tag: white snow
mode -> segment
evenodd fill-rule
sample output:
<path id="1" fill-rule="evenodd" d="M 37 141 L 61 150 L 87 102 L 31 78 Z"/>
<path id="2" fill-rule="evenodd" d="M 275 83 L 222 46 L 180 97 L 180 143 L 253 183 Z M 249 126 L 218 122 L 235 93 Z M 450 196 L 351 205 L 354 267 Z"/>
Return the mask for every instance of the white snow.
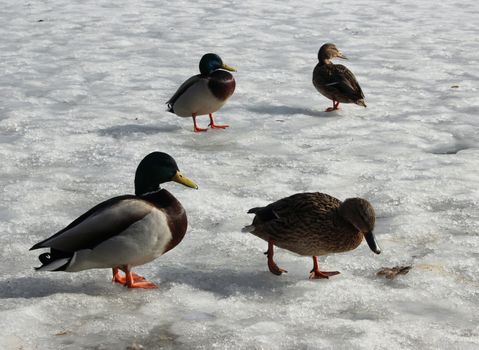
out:
<path id="1" fill-rule="evenodd" d="M 2 1 L 0 13 L 0 264 L 0 349 L 19 349 L 191 349 L 479 349 L 479 110 L 478 1 L 298 1 L 123 1 Z M 200 184 L 197 191 L 171 183 L 164 186 L 183 202 L 191 225 L 183 243 L 164 256 L 135 270 L 161 286 L 156 290 L 130 290 L 110 283 L 111 271 L 93 270 L 77 273 L 35 273 L 38 252 L 27 251 L 33 244 L 53 234 L 98 202 L 120 194 L 132 193 L 135 168 L 143 156 L 158 149 L 174 156 L 184 174 Z M 377 212 L 376 235 L 384 253 L 376 257 L 364 243 L 355 251 L 320 259 L 323 268 L 342 272 L 328 280 L 307 280 L 313 261 L 276 249 L 277 264 L 290 272 L 279 277 L 268 273 L 264 254 L 266 243 L 239 230 L 252 219 L 245 211 L 300 191 L 321 191 L 342 199 L 354 196 L 368 198 Z M 236 69 L 237 91 L 217 115 L 217 122 L 231 124 L 229 129 L 193 134 L 191 121 L 166 112 L 164 104 L 186 78 L 197 73 L 200 56 L 213 51 Z M 332 103 L 317 93 L 310 80 L 319 46 L 332 41 L 350 58 L 343 62 L 355 73 L 365 93 L 368 108 L 345 104 L 337 114 L 322 112 Z M 380 267 L 404 264 L 414 264 L 409 274 L 390 280 L 375 276 Z M 208 117 L 199 117 L 200 126 L 206 126 Z"/>

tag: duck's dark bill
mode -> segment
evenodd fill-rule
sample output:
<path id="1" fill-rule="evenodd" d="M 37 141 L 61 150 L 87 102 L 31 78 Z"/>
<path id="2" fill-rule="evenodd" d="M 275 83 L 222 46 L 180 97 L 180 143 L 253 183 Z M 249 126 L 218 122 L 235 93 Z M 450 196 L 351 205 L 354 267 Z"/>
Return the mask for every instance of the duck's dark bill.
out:
<path id="1" fill-rule="evenodd" d="M 364 235 L 367 243 L 369 247 L 374 253 L 379 254 L 381 253 L 381 250 L 378 244 L 372 231 L 371 231 L 369 232 L 368 232 Z"/>
<path id="2" fill-rule="evenodd" d="M 230 71 L 236 72 L 236 69 L 226 64 L 223 64 L 222 67 L 224 69 Z"/>
<path id="3" fill-rule="evenodd" d="M 344 59 L 348 59 L 345 55 L 340 52 L 338 52 L 338 56 L 336 57 Z"/>
<path id="4" fill-rule="evenodd" d="M 195 189 L 198 189 L 198 187 L 193 181 L 186 177 L 187 176 L 182 175 L 180 171 L 177 171 L 175 175 L 172 180 L 173 181 Z"/>

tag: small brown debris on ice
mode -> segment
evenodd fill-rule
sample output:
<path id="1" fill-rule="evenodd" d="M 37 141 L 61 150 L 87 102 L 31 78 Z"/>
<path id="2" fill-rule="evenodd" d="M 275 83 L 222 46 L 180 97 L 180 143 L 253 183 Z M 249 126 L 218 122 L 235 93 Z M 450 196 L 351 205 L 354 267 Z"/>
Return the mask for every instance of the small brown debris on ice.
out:
<path id="1" fill-rule="evenodd" d="M 404 275 L 408 273 L 412 267 L 411 265 L 407 266 L 397 266 L 390 268 L 386 267 L 382 267 L 377 273 L 377 276 L 383 276 L 387 278 L 388 279 L 393 279 L 397 277 L 399 275 Z"/>

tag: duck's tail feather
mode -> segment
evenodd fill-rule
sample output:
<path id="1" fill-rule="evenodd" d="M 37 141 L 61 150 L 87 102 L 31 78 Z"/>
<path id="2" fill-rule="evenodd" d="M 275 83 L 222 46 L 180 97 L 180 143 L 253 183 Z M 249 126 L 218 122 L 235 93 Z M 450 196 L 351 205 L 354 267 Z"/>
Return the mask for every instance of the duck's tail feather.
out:
<path id="1" fill-rule="evenodd" d="M 70 253 L 59 251 L 51 248 L 51 252 L 45 253 L 39 255 L 39 259 L 42 264 L 43 265 L 39 267 L 35 267 L 35 270 L 40 271 L 65 271 L 65 270 L 69 264 L 73 257 L 74 253 Z"/>
<path id="2" fill-rule="evenodd" d="M 264 207 L 256 207 L 249 210 L 248 213 L 257 215 L 253 221 L 253 223 L 265 222 L 273 220 L 279 219 L 279 215 L 273 210 L 271 206 L 268 206 Z"/>
<path id="3" fill-rule="evenodd" d="M 175 113 L 173 109 L 173 104 L 169 101 L 165 104 L 167 104 L 167 112 L 174 113 Z"/>
<path id="4" fill-rule="evenodd" d="M 244 233 L 250 233 L 254 231 L 255 227 L 254 225 L 248 225 L 244 227 L 243 227 L 241 231 Z"/>
<path id="5" fill-rule="evenodd" d="M 265 208 L 263 207 L 255 207 L 250 209 L 249 209 L 247 213 L 250 214 L 255 214 L 259 211 Z"/>
<path id="6" fill-rule="evenodd" d="M 254 231 L 255 229 L 254 221 L 253 219 L 253 224 L 243 227 L 241 231 L 245 233 L 250 233 Z M 263 207 L 256 207 L 249 209 L 247 213 L 250 214 L 258 214 L 256 213 L 260 211 L 265 208 Z"/>
<path id="7" fill-rule="evenodd" d="M 367 106 L 364 100 L 364 99 L 360 99 L 356 101 L 356 104 L 364 107 L 368 107 Z"/>

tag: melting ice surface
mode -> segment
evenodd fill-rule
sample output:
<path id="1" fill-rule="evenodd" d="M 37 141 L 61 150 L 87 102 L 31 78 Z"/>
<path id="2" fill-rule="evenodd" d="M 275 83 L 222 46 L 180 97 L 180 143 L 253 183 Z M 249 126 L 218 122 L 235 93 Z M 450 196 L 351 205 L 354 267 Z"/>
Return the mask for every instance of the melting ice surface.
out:
<path id="1" fill-rule="evenodd" d="M 0 12 L 0 162 L 1 166 L 0 241 L 2 271 L 0 289 L 0 343 L 2 349 L 123 349 L 143 346 L 147 349 L 477 349 L 479 345 L 479 196 L 478 1 L 308 1 L 122 1 L 3 1 Z M 129 290 L 110 283 L 110 270 L 94 270 L 78 273 L 34 273 L 38 253 L 27 251 L 34 243 L 56 232 L 96 203 L 119 194 L 132 193 L 134 170 L 144 155 L 157 149 L 174 155 L 182 171 L 200 185 L 199 192 L 170 183 L 164 186 L 182 201 L 189 215 L 190 229 L 180 247 L 135 271 L 160 284 L 158 291 Z M 320 259 L 323 268 L 343 273 L 328 280 L 308 281 L 312 259 L 277 250 L 276 261 L 290 273 L 277 277 L 267 272 L 264 242 L 239 230 L 252 219 L 244 212 L 299 191 L 322 191 L 343 199 L 354 196 L 366 197 L 377 211 L 376 235 L 384 252 L 376 257 L 364 243 L 355 251 Z M 236 69 L 237 92 L 217 115 L 218 123 L 229 123 L 231 128 L 194 135 L 191 121 L 166 113 L 164 103 L 187 77 L 197 73 L 198 58 L 205 52 L 215 52 Z M 323 113 L 331 103 L 315 91 L 310 79 L 320 44 L 334 41 L 350 60 L 339 62 L 353 69 L 364 90 L 368 108 L 344 104 L 338 113 Z M 390 280 L 375 276 L 380 267 L 400 264 L 414 264 L 409 274 Z M 208 119 L 200 116 L 202 127 Z"/>

